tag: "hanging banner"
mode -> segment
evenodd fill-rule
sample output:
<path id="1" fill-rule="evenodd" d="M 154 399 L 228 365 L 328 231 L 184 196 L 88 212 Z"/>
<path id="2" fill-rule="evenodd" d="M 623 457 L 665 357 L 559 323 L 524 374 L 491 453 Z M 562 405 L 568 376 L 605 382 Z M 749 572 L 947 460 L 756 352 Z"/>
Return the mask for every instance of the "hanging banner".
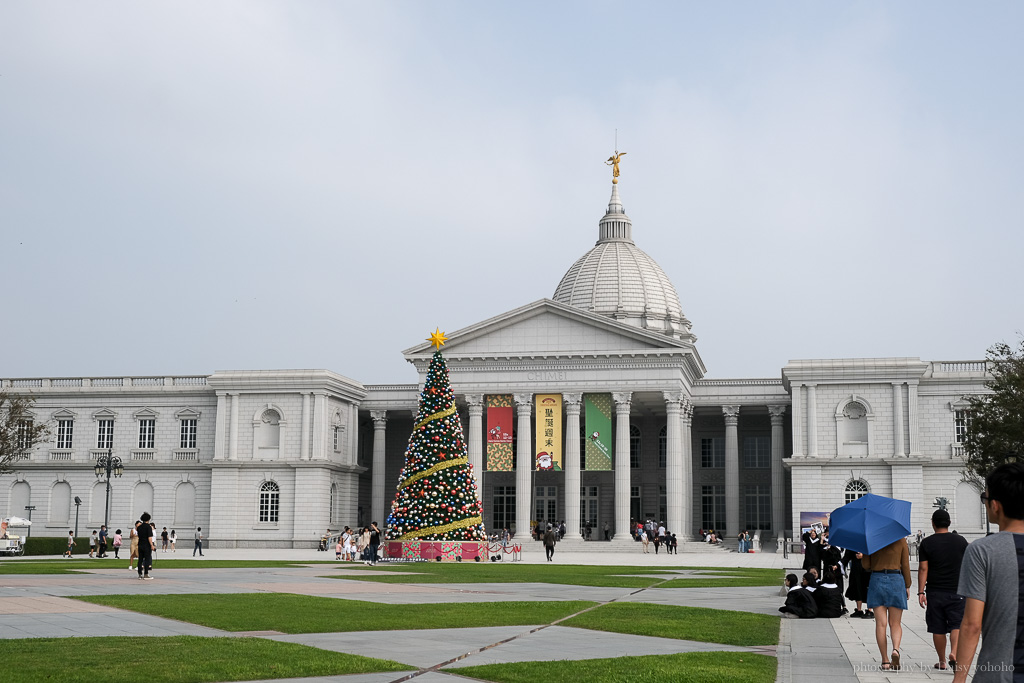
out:
<path id="1" fill-rule="evenodd" d="M 586 440 L 585 441 L 585 466 L 588 471 L 597 470 L 612 470 L 612 399 L 611 394 L 584 394 Z"/>
<path id="2" fill-rule="evenodd" d="M 536 469 L 543 471 L 562 471 L 562 394 L 539 394 L 535 396 L 536 416 Z"/>
<path id="3" fill-rule="evenodd" d="M 513 411 L 511 395 L 491 395 L 486 397 L 487 417 L 487 451 L 486 471 L 513 471 Z"/>

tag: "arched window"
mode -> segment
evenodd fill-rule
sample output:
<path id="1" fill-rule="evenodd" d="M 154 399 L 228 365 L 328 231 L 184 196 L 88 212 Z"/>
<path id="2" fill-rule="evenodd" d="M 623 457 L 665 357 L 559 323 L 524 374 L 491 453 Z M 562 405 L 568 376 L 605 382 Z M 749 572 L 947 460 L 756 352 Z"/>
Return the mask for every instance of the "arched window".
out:
<path id="1" fill-rule="evenodd" d="M 667 424 L 661 428 L 659 435 L 659 468 L 667 468 Z"/>
<path id="2" fill-rule="evenodd" d="M 255 459 L 264 460 L 276 460 L 279 456 L 281 433 L 281 415 L 275 409 L 269 408 L 263 411 L 256 425 L 256 450 Z"/>
<path id="3" fill-rule="evenodd" d="M 845 503 L 850 503 L 862 497 L 870 492 L 867 482 L 861 479 L 856 479 L 848 482 L 845 488 Z"/>
<path id="4" fill-rule="evenodd" d="M 195 508 L 196 490 L 194 485 L 190 482 L 182 482 L 175 488 L 174 524 L 178 526 L 191 527 L 195 525 Z"/>
<path id="5" fill-rule="evenodd" d="M 14 483 L 11 489 L 9 504 L 9 516 L 24 516 L 28 513 L 24 508 L 31 504 L 31 488 L 27 481 L 19 481 Z"/>
<path id="6" fill-rule="evenodd" d="M 139 520 L 143 512 L 147 512 L 152 516 L 156 515 L 154 508 L 154 486 L 146 480 L 138 483 L 134 488 L 133 495 L 133 520 Z"/>
<path id="7" fill-rule="evenodd" d="M 636 469 L 641 468 L 641 430 L 635 425 L 630 425 L 630 467 Z"/>
<path id="8" fill-rule="evenodd" d="M 67 525 L 70 519 L 71 497 L 71 485 L 65 481 L 55 483 L 51 490 L 50 511 L 48 523 L 52 525 L 58 524 Z"/>
<path id="9" fill-rule="evenodd" d="M 261 485 L 259 496 L 259 522 L 264 523 L 277 523 L 279 520 L 280 498 L 280 491 L 278 485 L 272 481 L 267 481 Z"/>

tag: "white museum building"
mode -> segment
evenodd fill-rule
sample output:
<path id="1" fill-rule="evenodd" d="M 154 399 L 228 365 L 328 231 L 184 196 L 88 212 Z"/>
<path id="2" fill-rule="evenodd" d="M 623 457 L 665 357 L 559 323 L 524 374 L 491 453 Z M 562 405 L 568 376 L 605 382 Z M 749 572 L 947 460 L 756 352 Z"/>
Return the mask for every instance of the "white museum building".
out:
<path id="1" fill-rule="evenodd" d="M 924 361 L 914 358 L 795 360 L 763 379 L 704 379 L 705 369 L 675 288 L 658 264 L 636 245 L 615 184 L 595 245 L 570 267 L 551 296 L 451 333 L 444 349 L 489 532 L 506 526 L 525 535 L 533 520 L 564 520 L 573 543 L 589 521 L 601 540 L 606 522 L 614 544 L 630 542 L 629 524 L 651 517 L 687 541 L 700 529 L 714 528 L 733 540 L 740 529 L 759 530 L 764 541 L 799 528 L 800 512 L 827 512 L 868 491 L 913 502 L 913 528 L 927 530 L 935 498 L 947 498 L 954 528 L 970 538 L 985 532 L 979 493 L 960 479 L 965 396 L 985 392 L 985 361 Z M 51 425 L 51 437 L 16 457 L 14 473 L 0 477 L 0 514 L 25 516 L 31 506 L 32 535 L 64 536 L 80 516 L 80 534 L 99 527 L 107 514 L 106 481 L 93 473 L 98 457 L 120 457 L 124 475 L 111 479 L 109 526 L 128 529 L 144 510 L 186 539 L 200 525 L 212 547 L 310 547 L 325 530 L 386 521 L 433 349 L 426 341 L 402 352 L 419 372 L 419 384 L 375 385 L 324 370 L 217 371 L 210 375 L 1 379 L 3 390 L 33 395 L 33 419 Z M 586 469 L 583 397 L 599 394 L 611 396 L 613 457 L 610 469 Z M 535 465 L 536 395 L 561 395 L 562 470 L 538 470 Z M 501 471 L 485 469 L 487 405 L 491 396 L 507 396 L 514 412 L 512 466 Z"/>

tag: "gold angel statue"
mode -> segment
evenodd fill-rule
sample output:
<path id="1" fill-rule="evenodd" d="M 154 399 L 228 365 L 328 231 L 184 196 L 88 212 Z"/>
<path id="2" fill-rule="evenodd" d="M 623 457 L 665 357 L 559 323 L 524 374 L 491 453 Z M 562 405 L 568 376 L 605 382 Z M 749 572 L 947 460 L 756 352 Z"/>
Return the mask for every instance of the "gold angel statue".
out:
<path id="1" fill-rule="evenodd" d="M 625 156 L 626 152 L 619 153 L 617 149 L 611 158 L 610 158 L 604 163 L 613 167 L 613 184 L 617 184 L 619 175 L 620 175 L 619 164 L 621 156 Z"/>

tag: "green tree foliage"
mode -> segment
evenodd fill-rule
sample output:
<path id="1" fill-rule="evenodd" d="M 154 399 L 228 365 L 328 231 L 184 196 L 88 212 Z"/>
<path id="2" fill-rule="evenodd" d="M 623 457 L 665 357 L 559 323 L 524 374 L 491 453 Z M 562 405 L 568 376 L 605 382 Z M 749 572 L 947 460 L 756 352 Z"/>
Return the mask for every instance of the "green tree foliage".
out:
<path id="1" fill-rule="evenodd" d="M 46 424 L 35 421 L 30 410 L 34 399 L 30 396 L 0 391 L 0 474 L 11 472 L 16 461 L 21 455 L 29 452 L 34 445 L 48 436 L 49 430 Z"/>
<path id="2" fill-rule="evenodd" d="M 989 349 L 986 356 L 989 372 L 993 378 L 985 384 L 991 393 L 968 397 L 969 414 L 964 441 L 965 479 L 982 488 L 985 478 L 991 471 L 1003 463 L 1021 460 L 1024 456 L 1024 338 L 1016 350 L 1007 343 L 996 344 Z"/>

